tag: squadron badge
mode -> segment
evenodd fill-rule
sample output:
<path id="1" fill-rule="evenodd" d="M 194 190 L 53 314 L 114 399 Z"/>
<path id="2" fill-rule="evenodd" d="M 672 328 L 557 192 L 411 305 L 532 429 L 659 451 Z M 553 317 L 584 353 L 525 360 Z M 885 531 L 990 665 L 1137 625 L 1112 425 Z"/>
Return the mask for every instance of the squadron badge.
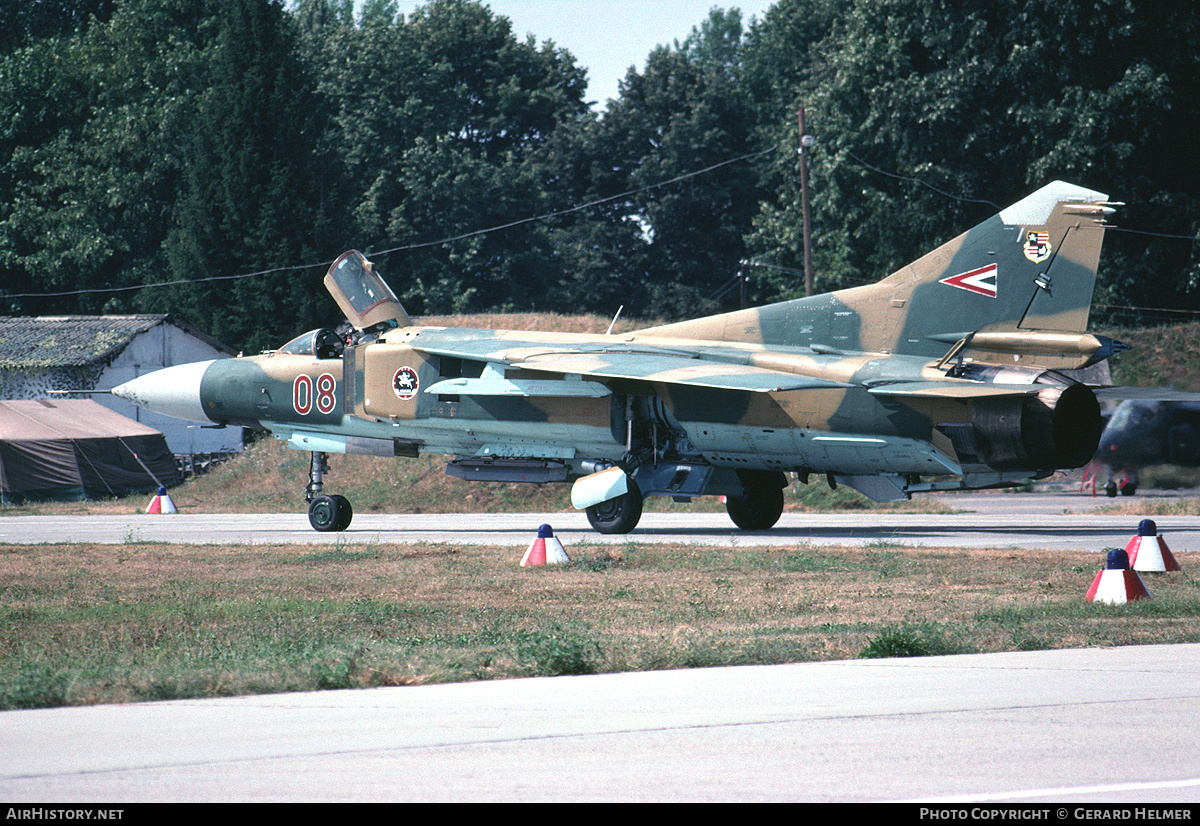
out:
<path id="1" fill-rule="evenodd" d="M 1052 249 L 1049 239 L 1049 234 L 1045 232 L 1028 231 L 1023 248 L 1024 254 L 1027 259 L 1035 263 L 1040 263 L 1050 256 Z"/>
<path id="2" fill-rule="evenodd" d="M 393 380 L 393 388 L 398 398 L 405 401 L 412 399 L 417 393 L 419 382 L 417 373 L 413 368 L 405 366 L 399 369 L 395 374 Z"/>

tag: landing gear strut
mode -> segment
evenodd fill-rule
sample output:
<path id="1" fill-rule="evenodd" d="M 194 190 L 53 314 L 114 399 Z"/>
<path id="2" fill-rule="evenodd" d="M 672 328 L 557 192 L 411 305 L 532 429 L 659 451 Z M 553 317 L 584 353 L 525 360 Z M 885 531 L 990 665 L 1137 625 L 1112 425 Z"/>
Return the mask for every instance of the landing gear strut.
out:
<path id="1" fill-rule="evenodd" d="M 304 496 L 309 505 L 308 514 L 311 526 L 319 532 L 344 531 L 350 524 L 354 513 L 349 502 L 343 495 L 323 495 L 323 475 L 329 470 L 327 453 L 321 452 L 312 452 L 310 464 L 310 479 Z"/>

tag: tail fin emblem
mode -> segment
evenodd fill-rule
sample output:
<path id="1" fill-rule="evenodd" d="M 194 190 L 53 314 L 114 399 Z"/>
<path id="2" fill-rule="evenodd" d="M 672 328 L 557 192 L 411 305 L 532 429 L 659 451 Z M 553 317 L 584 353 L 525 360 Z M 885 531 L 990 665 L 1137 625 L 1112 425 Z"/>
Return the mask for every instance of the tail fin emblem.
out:
<path id="1" fill-rule="evenodd" d="M 998 267 L 995 263 L 984 267 L 942 279 L 940 283 L 988 297 L 997 298 L 997 283 Z"/>
<path id="2" fill-rule="evenodd" d="M 1040 263 L 1048 258 L 1052 250 L 1048 232 L 1028 231 L 1023 249 L 1026 258 L 1035 263 Z"/>

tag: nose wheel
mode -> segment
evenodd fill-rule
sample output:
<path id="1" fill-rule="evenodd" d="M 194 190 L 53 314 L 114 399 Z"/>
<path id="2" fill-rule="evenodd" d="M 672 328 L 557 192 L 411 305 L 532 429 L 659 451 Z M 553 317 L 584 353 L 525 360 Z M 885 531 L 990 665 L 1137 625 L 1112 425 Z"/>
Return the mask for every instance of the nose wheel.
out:
<path id="1" fill-rule="evenodd" d="M 309 504 L 308 514 L 311 527 L 320 532 L 343 531 L 350 525 L 353 515 L 353 510 L 349 501 L 342 495 L 326 495 L 322 494 L 324 473 L 328 471 L 328 455 L 322 452 L 312 452 L 310 464 L 310 477 L 305 497 Z"/>

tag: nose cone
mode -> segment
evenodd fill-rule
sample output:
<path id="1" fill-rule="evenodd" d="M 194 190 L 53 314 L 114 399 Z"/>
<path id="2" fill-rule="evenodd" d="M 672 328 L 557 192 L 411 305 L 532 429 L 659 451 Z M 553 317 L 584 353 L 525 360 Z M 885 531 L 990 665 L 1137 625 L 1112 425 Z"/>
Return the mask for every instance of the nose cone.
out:
<path id="1" fill-rule="evenodd" d="M 215 362 L 211 360 L 170 367 L 144 375 L 113 388 L 112 394 L 142 408 L 161 414 L 178 418 L 206 423 L 211 421 L 204 413 L 201 400 L 201 381 L 205 372 Z"/>

